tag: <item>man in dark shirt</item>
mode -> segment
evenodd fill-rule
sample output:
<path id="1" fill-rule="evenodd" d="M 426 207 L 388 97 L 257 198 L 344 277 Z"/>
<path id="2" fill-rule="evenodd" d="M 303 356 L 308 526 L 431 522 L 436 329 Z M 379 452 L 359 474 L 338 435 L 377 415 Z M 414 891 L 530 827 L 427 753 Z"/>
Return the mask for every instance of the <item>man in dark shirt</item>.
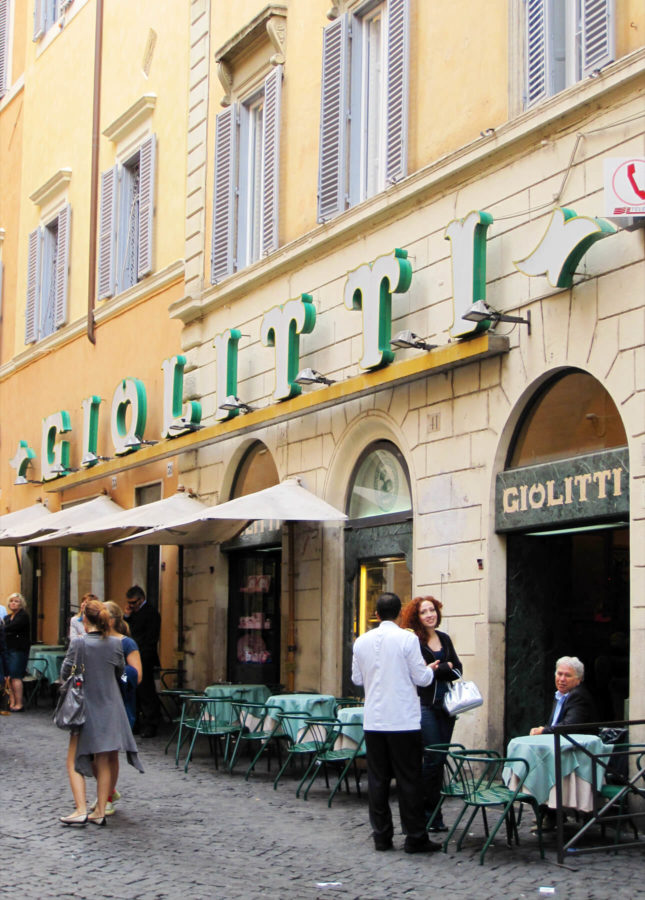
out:
<path id="1" fill-rule="evenodd" d="M 146 600 L 145 593 L 141 587 L 134 585 L 126 593 L 126 605 L 124 617 L 130 628 L 131 635 L 138 645 L 141 657 L 143 674 L 142 679 L 137 688 L 137 721 L 133 730 L 138 731 L 143 738 L 155 737 L 160 719 L 160 706 L 154 679 L 154 669 L 160 664 L 157 647 L 160 633 L 160 615 Z"/>

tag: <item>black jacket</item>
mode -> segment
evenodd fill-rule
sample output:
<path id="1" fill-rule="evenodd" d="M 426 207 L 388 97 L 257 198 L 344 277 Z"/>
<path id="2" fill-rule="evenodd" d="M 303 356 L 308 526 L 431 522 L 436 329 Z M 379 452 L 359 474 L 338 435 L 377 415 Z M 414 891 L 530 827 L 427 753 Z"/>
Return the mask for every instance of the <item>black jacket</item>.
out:
<path id="1" fill-rule="evenodd" d="M 128 616 L 124 616 L 124 620 L 129 624 L 132 638 L 136 641 L 140 652 L 144 670 L 150 666 L 159 666 L 159 660 L 157 646 L 160 634 L 160 615 L 147 601 L 141 608 Z"/>
<path id="2" fill-rule="evenodd" d="M 28 652 L 31 644 L 30 631 L 30 621 L 29 616 L 24 609 L 19 609 L 13 618 L 8 614 L 4 620 L 6 646 L 8 650 L 15 650 Z"/>
<path id="3" fill-rule="evenodd" d="M 563 725 L 570 726 L 583 724 L 596 721 L 596 712 L 594 702 L 589 692 L 584 685 L 580 684 L 569 692 L 563 704 L 559 719 L 555 724 L 559 726 Z M 552 721 L 557 701 L 554 701 L 548 722 Z M 552 727 L 548 724 L 543 728 L 543 733 L 553 733 Z"/>
<path id="4" fill-rule="evenodd" d="M 448 634 L 437 630 L 436 632 L 446 656 L 435 671 L 434 680 L 429 686 L 416 688 L 423 706 L 433 706 L 438 681 L 454 681 L 460 677 L 459 673 L 463 673 L 462 664 L 457 655 L 453 644 Z M 435 661 L 437 657 L 427 645 L 420 641 L 422 656 L 427 664 Z M 452 668 L 447 664 L 452 662 Z"/>

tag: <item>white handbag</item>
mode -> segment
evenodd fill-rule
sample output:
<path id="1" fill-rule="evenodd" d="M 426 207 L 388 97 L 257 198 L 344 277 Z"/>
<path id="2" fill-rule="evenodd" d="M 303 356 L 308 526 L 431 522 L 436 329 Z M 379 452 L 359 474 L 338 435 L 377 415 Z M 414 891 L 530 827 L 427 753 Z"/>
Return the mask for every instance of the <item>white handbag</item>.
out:
<path id="1" fill-rule="evenodd" d="M 448 715 L 452 716 L 456 716 L 465 712 L 483 705 L 483 699 L 479 690 L 474 682 L 462 680 L 461 674 L 459 679 L 450 683 L 443 700 L 443 706 Z"/>

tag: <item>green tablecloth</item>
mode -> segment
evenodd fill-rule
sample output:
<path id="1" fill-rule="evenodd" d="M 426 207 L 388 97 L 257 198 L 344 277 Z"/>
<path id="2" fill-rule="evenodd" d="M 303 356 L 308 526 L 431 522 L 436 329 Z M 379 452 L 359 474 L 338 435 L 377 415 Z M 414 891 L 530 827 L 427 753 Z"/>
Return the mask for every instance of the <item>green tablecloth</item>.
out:
<path id="1" fill-rule="evenodd" d="M 506 756 L 523 759 L 529 764 L 529 770 L 523 790 L 535 796 L 539 804 L 548 804 L 551 791 L 555 785 L 555 762 L 554 735 L 523 736 L 510 741 Z M 564 736 L 560 738 L 563 781 L 574 777 L 592 785 L 592 762 L 589 756 L 566 740 Z M 575 740 L 594 754 L 610 754 L 612 748 L 604 744 L 596 735 L 571 735 Z M 520 776 L 525 768 L 517 764 L 512 764 L 504 769 L 503 778 L 508 785 L 513 775 Z M 596 765 L 597 789 L 601 786 L 605 772 L 602 766 Z"/>
<path id="2" fill-rule="evenodd" d="M 33 644 L 30 649 L 28 666 L 29 668 L 32 661 L 37 660 L 39 669 L 47 680 L 51 683 L 57 680 L 59 676 L 61 666 L 65 656 L 65 649 L 64 645 L 55 645 Z"/>
<path id="3" fill-rule="evenodd" d="M 240 702 L 265 703 L 270 695 L 270 690 L 266 685 L 260 684 L 214 684 L 207 687 L 204 692 L 205 696 L 212 698 L 230 697 L 232 700 Z M 223 707 L 218 711 L 225 717 L 228 711 Z"/>
<path id="4" fill-rule="evenodd" d="M 291 738 L 295 740 L 300 730 L 305 727 L 308 716 L 335 717 L 336 701 L 334 695 L 310 694 L 282 694 L 270 696 L 266 702 L 268 706 L 276 707 L 287 713 L 302 713 L 300 717 L 284 721 L 283 729 L 288 732 Z"/>

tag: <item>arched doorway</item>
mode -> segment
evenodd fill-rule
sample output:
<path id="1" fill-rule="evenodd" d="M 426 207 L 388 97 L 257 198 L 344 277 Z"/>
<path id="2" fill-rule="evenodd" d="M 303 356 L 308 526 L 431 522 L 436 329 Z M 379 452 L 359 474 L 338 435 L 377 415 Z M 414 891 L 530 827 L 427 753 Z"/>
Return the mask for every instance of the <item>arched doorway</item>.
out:
<path id="1" fill-rule="evenodd" d="M 229 590 L 227 676 L 230 681 L 242 683 L 277 685 L 280 680 L 280 644 L 281 622 L 280 615 L 282 538 L 280 523 L 262 520 L 250 524 L 241 535 L 223 548 L 229 554 Z M 279 483 L 279 475 L 271 454 L 263 443 L 255 442 L 248 448 L 237 470 L 233 484 L 231 499 L 259 491 Z"/>
<path id="2" fill-rule="evenodd" d="M 578 656 L 585 665 L 585 681 L 595 698 L 601 719 L 623 718 L 629 680 L 629 496 L 627 439 L 619 412 L 603 385 L 588 373 L 571 369 L 548 381 L 532 399 L 513 436 L 505 470 L 497 476 L 496 531 L 507 533 L 507 620 L 505 738 L 527 733 L 530 727 L 544 722 L 552 703 L 554 662 L 562 655 Z"/>
<path id="3" fill-rule="evenodd" d="M 356 691 L 351 682 L 351 655 L 354 639 L 378 623 L 375 611 L 377 597 L 384 591 L 396 592 L 404 603 L 411 599 L 412 576 L 412 504 L 408 469 L 403 456 L 394 443 L 387 441 L 377 441 L 366 447 L 357 460 L 348 484 L 346 511 L 349 518 L 345 531 L 345 575 L 343 669 L 343 691 L 348 694 Z"/>

